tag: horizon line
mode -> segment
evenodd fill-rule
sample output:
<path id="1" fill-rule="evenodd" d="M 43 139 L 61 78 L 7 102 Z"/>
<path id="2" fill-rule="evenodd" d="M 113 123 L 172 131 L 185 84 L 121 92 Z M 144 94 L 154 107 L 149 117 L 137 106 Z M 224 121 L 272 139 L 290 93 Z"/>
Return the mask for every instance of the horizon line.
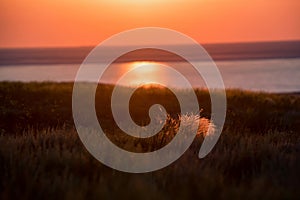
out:
<path id="1" fill-rule="evenodd" d="M 100 43 L 96 45 L 86 45 L 66 46 L 21 46 L 10 46 L 12 47 L 6 46 L 0 46 L 0 49 L 3 50 L 8 49 L 6 50 L 13 49 L 61 49 L 80 48 L 93 48 L 100 44 Z M 218 42 L 206 43 L 202 43 L 198 42 L 199 44 L 204 46 L 209 45 L 226 45 L 245 44 L 249 44 L 276 43 L 287 43 L 300 42 L 300 39 L 295 39 L 297 40 L 291 39 L 293 40 L 275 40 L 255 41 L 251 41 L 231 42 Z M 190 44 L 162 44 L 158 46 L 190 46 Z M 109 46 L 104 46 L 107 47 L 120 47 L 137 46 L 141 46 L 139 45 L 111 45 Z"/>

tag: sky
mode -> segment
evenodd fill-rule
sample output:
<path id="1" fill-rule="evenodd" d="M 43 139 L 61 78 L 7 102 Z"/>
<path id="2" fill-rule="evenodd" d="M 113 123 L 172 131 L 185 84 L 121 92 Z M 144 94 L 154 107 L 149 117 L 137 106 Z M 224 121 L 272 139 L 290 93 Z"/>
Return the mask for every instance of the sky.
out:
<path id="1" fill-rule="evenodd" d="M 0 0 L 0 47 L 56 47 L 79 46 L 94 46 L 113 35 L 123 31 L 135 28 L 151 26 L 169 28 L 186 34 L 202 44 L 209 43 L 249 42 L 266 41 L 300 40 L 300 0 L 294 0 L 178 0 L 25 0 Z"/>

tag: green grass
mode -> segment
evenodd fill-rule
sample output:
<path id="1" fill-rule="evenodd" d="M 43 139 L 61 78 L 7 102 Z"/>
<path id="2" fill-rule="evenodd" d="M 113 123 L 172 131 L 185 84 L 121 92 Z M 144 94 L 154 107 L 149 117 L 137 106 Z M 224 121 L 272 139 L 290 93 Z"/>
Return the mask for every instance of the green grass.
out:
<path id="1" fill-rule="evenodd" d="M 120 172 L 107 167 L 96 160 L 88 153 L 78 137 L 73 124 L 71 107 L 72 83 L 15 83 L 1 82 L 0 90 L 0 199 L 135 199 L 198 199 L 202 198 L 225 199 L 297 199 L 300 194 L 299 188 L 300 182 L 300 97 L 296 95 L 261 93 L 237 90 L 227 90 L 228 107 L 224 130 L 217 144 L 209 155 L 200 161 L 197 156 L 204 135 L 198 135 L 188 151 L 178 160 L 169 166 L 154 172 L 143 174 L 132 174 Z M 177 116 L 179 109 L 176 100 L 169 90 L 161 88 L 143 88 L 138 90 L 131 99 L 131 113 L 134 120 L 139 124 L 145 124 L 149 123 L 148 110 L 153 103 L 160 103 L 164 105 L 170 116 L 167 124 L 161 132 L 149 141 L 142 139 L 135 139 L 125 136 L 113 121 L 108 103 L 113 86 L 107 85 L 99 85 L 96 96 L 96 107 L 98 119 L 109 137 L 113 142 L 124 148 L 123 141 L 131 141 L 129 149 L 133 150 L 142 146 L 142 151 L 152 150 L 162 146 L 170 141 L 175 133 L 179 122 Z M 208 91 L 203 90 L 195 90 L 202 110 L 201 116 L 210 119 L 210 103 Z M 166 135 L 167 130 L 172 134 Z"/>

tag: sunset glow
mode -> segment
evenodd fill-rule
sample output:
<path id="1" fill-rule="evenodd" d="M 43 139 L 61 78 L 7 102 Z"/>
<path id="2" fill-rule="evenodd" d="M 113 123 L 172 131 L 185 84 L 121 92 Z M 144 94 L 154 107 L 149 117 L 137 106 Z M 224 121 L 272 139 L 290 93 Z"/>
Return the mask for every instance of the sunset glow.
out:
<path id="1" fill-rule="evenodd" d="M 135 62 L 131 62 L 127 64 L 128 68 L 128 70 L 129 70 L 139 67 L 143 66 L 147 66 L 147 68 L 142 68 L 143 71 L 148 72 L 152 72 L 156 70 L 157 70 L 159 64 L 155 62 L 147 61 L 137 61 Z"/>
<path id="2" fill-rule="evenodd" d="M 53 46 L 93 46 L 98 44 L 112 35 L 125 30 L 141 27 L 152 26 L 174 29 L 190 36 L 201 43 L 236 42 L 287 40 L 296 40 L 300 39 L 300 28 L 299 24 L 300 14 L 300 1 L 296 0 L 255 0 L 251 1 L 229 0 L 118 0 L 79 0 L 75 1 L 67 0 L 48 0 L 42 1 L 34 0 L 20 1 L 2 0 L 0 8 L 1 27 L 0 40 L 0 47 L 20 47 Z"/>
<path id="3" fill-rule="evenodd" d="M 122 74 L 123 74 L 130 71 L 131 70 L 138 68 L 137 73 L 132 73 L 129 77 L 130 82 L 129 85 L 134 86 L 146 84 L 152 85 L 154 83 L 159 83 L 162 78 L 166 79 L 167 78 L 168 78 L 166 74 L 162 73 L 160 69 L 160 63 L 153 62 L 147 61 L 136 61 L 138 62 L 134 62 L 124 63 L 122 69 Z"/>

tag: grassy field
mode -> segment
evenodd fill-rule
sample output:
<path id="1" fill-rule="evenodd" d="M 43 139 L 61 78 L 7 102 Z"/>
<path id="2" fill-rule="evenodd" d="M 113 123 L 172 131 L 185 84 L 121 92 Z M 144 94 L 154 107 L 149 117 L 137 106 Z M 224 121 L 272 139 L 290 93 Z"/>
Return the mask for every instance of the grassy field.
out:
<path id="1" fill-rule="evenodd" d="M 227 91 L 228 108 L 224 129 L 218 142 L 211 153 L 200 161 L 197 155 L 203 139 L 203 134 L 199 134 L 187 152 L 178 160 L 169 166 L 154 172 L 142 174 L 132 174 L 120 172 L 107 167 L 100 163 L 89 154 L 81 142 L 75 130 L 72 118 L 71 98 L 72 94 L 72 83 L 15 83 L 1 82 L 0 88 L 0 199 L 183 199 L 298 199 L 300 195 L 300 126 L 300 96 L 289 94 L 273 94 L 234 90 Z M 110 109 L 110 95 L 114 86 L 108 85 L 99 85 L 96 94 L 96 109 L 99 122 L 108 136 L 115 144 L 124 147 L 123 142 L 131 140 L 128 150 L 145 152 L 160 148 L 171 140 L 176 131 L 179 120 L 178 116 L 179 106 L 174 96 L 168 89 L 160 88 L 142 88 L 136 91 L 130 102 L 130 109 L 133 120 L 138 124 L 146 124 L 150 121 L 147 114 L 150 106 L 154 103 L 163 104 L 170 116 L 164 129 L 150 141 L 143 139 L 132 140 L 129 136 L 125 136 L 113 121 Z M 210 119 L 210 101 L 208 91 L 195 89 L 201 109 L 201 118 Z M 141 146 L 141 150 L 134 150 Z"/>

